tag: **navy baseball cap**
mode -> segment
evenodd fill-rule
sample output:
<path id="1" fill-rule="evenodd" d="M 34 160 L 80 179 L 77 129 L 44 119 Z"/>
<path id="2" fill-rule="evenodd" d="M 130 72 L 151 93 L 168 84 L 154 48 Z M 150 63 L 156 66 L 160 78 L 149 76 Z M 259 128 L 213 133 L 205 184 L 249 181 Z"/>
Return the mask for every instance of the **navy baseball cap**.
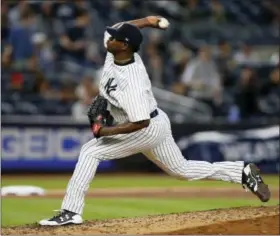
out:
<path id="1" fill-rule="evenodd" d="M 128 23 L 124 23 L 119 27 L 115 28 L 111 27 L 107 27 L 107 31 L 111 36 L 117 40 L 123 41 L 127 43 L 127 44 L 131 46 L 137 51 L 139 48 L 143 40 L 143 37 L 141 32 L 139 28 L 133 25 Z"/>

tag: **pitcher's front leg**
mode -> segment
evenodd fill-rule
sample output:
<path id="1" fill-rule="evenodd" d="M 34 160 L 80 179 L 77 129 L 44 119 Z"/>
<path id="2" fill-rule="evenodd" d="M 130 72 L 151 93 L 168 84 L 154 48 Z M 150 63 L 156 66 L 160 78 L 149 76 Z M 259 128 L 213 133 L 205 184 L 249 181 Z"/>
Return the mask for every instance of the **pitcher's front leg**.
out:
<path id="1" fill-rule="evenodd" d="M 85 196 L 89 188 L 91 182 L 95 175 L 98 166 L 100 162 L 99 158 L 96 154 L 96 139 L 94 139 L 82 146 L 77 164 L 76 164 L 74 172 L 68 184 L 66 192 L 62 204 L 61 209 L 57 215 L 49 219 L 42 220 L 38 223 L 41 225 L 50 225 L 48 226 L 71 224 L 81 224 L 83 221 L 81 215 L 82 215 L 85 203 Z"/>

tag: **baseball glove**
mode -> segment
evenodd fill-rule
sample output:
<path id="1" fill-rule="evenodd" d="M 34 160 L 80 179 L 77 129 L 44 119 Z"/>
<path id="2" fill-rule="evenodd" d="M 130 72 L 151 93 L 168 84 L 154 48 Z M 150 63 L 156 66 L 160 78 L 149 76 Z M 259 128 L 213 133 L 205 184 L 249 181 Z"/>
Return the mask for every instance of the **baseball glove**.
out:
<path id="1" fill-rule="evenodd" d="M 99 138 L 99 131 L 102 126 L 111 126 L 113 123 L 113 118 L 110 114 L 110 113 L 107 109 L 107 100 L 103 97 L 100 95 L 98 95 L 89 106 L 87 114 L 90 124 L 92 130 L 95 137 Z"/>

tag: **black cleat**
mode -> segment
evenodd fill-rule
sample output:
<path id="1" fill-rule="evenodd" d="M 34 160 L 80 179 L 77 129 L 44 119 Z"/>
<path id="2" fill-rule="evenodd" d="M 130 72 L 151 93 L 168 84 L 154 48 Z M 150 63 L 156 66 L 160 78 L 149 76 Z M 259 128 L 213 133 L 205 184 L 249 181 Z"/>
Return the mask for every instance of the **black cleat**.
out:
<path id="1" fill-rule="evenodd" d="M 244 167 L 242 177 L 242 184 L 245 189 L 248 189 L 259 198 L 262 202 L 266 202 L 269 201 L 271 194 L 267 184 L 266 185 L 260 175 L 260 171 L 255 164 L 251 163 Z"/>

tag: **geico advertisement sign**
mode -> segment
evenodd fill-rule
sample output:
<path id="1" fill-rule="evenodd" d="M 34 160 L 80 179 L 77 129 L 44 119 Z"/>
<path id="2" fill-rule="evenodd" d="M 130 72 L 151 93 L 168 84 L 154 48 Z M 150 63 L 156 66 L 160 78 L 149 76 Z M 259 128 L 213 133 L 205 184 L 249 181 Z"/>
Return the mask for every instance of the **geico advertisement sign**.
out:
<path id="1" fill-rule="evenodd" d="M 65 128 L 58 129 L 38 128 L 2 128 L 2 159 L 12 160 L 13 159 L 51 159 L 55 158 L 62 159 L 74 159 L 78 158 L 79 152 L 82 145 L 92 138 L 92 135 L 88 129 L 82 130 L 83 129 Z"/>

